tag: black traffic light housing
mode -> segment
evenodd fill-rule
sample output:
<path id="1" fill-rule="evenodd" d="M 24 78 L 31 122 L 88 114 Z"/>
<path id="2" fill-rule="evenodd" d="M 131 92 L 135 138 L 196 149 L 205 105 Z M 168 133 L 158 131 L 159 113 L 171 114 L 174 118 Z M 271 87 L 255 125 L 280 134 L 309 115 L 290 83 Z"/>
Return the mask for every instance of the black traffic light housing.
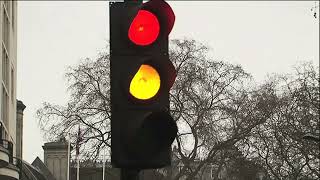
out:
<path id="1" fill-rule="evenodd" d="M 134 1 L 116 2 L 110 3 L 110 70 L 111 92 L 111 129 L 112 133 L 111 146 L 112 153 L 111 157 L 112 163 L 115 167 L 137 169 L 160 168 L 171 164 L 171 145 L 175 138 L 177 133 L 177 125 L 170 114 L 169 99 L 169 91 L 174 82 L 176 75 L 176 71 L 168 55 L 168 36 L 173 26 L 175 17 L 171 8 L 164 0 L 151 0 L 145 3 L 138 1 Z M 157 87 L 156 93 L 149 97 L 143 98 L 136 96 L 135 91 L 130 89 L 131 83 L 135 77 L 138 77 L 137 86 L 140 94 L 144 94 L 148 89 Z M 138 38 L 143 38 L 153 34 L 158 35 L 148 43 L 142 45 L 136 42 L 129 34 L 131 30 L 135 33 L 151 32 L 146 34 L 137 34 Z M 142 71 L 142 66 L 147 67 L 152 70 Z M 159 24 L 159 32 L 155 33 L 152 28 L 156 29 Z M 144 13 L 148 16 L 146 18 L 141 15 Z M 154 83 L 159 81 L 161 85 Z M 149 82 L 154 82 L 151 86 Z M 152 23 L 148 23 L 149 19 Z M 154 75 L 153 71 L 158 75 Z"/>

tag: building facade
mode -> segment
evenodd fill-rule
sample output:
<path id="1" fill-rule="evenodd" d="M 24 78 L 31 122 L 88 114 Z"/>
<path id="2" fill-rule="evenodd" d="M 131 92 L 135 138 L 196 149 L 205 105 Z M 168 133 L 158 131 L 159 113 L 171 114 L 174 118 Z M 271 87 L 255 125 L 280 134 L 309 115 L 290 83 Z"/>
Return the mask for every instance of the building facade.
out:
<path id="1" fill-rule="evenodd" d="M 45 143 L 43 147 L 44 151 L 44 163 L 55 178 L 55 179 L 60 180 L 67 180 L 68 159 L 68 144 L 65 140 L 61 139 L 60 141 L 54 142 Z"/>
<path id="2" fill-rule="evenodd" d="M 35 172 L 33 178 L 31 176 L 27 178 L 22 175 L 22 180 L 64 180 L 68 179 L 67 176 L 68 165 L 67 161 L 68 153 L 68 144 L 65 138 L 60 138 L 59 140 L 52 142 L 45 143 L 43 147 L 44 153 L 44 162 L 37 157 L 31 165 L 24 163 L 25 168 L 23 168 L 23 172 L 29 169 Z M 248 171 L 244 171 L 244 167 L 248 167 L 249 162 L 244 162 L 247 160 L 237 158 L 238 162 L 236 159 L 225 161 L 221 165 L 217 166 L 217 163 L 213 161 L 202 167 L 193 179 L 196 180 L 269 180 L 265 169 L 259 165 L 251 164 L 251 165 L 255 166 Z M 109 180 L 120 180 L 120 168 L 113 168 L 111 162 L 105 162 L 104 174 L 103 171 L 103 160 L 101 159 L 92 161 L 90 160 L 80 161 L 79 180 L 102 180 L 104 175 L 104 179 Z M 172 165 L 161 169 L 154 170 L 150 169 L 141 171 L 139 174 L 139 180 L 171 180 L 176 179 L 178 174 L 181 173 L 186 174 L 182 167 L 184 167 L 180 160 L 173 154 L 172 161 Z M 77 180 L 77 162 L 74 160 L 70 160 L 70 180 Z M 234 154 L 238 151 L 236 147 L 233 146 L 227 149 L 225 153 Z M 189 164 L 189 168 L 194 169 L 202 162 L 196 160 Z M 184 180 L 188 177 L 181 175 L 183 176 L 179 176 L 179 180 Z M 241 165 L 241 168 L 236 168 Z M 176 150 L 174 147 L 173 152 Z"/>
<path id="3" fill-rule="evenodd" d="M 13 179 L 19 179 L 19 169 L 17 168 L 18 162 L 15 157 L 17 153 L 17 103 L 16 98 L 17 56 L 17 1 L 0 1 L 0 60 L 0 105 L 0 180 Z M 23 147 L 19 146 L 18 153 L 21 157 Z"/>

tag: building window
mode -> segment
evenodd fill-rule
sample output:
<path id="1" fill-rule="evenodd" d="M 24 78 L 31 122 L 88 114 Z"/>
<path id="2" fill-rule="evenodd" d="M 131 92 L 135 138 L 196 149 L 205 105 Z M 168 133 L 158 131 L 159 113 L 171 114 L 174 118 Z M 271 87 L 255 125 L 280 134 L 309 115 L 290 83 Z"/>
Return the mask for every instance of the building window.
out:
<path id="1" fill-rule="evenodd" d="M 215 172 L 216 174 L 215 170 L 216 169 L 214 169 L 212 164 L 210 164 L 210 175 L 211 179 L 215 179 Z"/>
<path id="2" fill-rule="evenodd" d="M 1 110 L 1 118 L 4 125 L 8 130 L 9 121 L 8 118 L 9 118 L 8 113 L 9 115 L 8 108 L 8 98 L 9 100 L 8 94 L 6 88 L 5 89 L 3 85 L 2 90 L 2 95 Z"/>
<path id="3" fill-rule="evenodd" d="M 15 97 L 14 99 L 15 85 L 15 80 L 14 71 L 12 67 L 11 70 L 11 99 L 13 103 L 14 101 Z"/>
<path id="4" fill-rule="evenodd" d="M 2 81 L 6 89 L 8 89 L 9 77 L 9 58 L 6 50 L 3 46 L 2 51 Z"/>
<path id="5" fill-rule="evenodd" d="M 2 30 L 2 34 L 3 42 L 7 51 L 9 51 L 9 46 L 10 30 L 9 15 L 5 9 L 3 12 L 2 21 L 2 25 L 3 29 Z M 7 2 L 6 0 L 5 2 Z"/>
<path id="6" fill-rule="evenodd" d="M 15 30 L 15 26 L 14 28 L 15 25 L 14 22 L 15 24 L 15 11 L 16 11 L 15 7 L 15 3 L 13 0 L 11 5 L 12 7 L 12 12 L 11 19 L 12 29 Z"/>
<path id="7" fill-rule="evenodd" d="M 3 130 L 4 132 L 1 120 L 0 123 L 0 140 L 2 140 L 4 135 L 3 134 Z"/>
<path id="8" fill-rule="evenodd" d="M 0 120 L 0 139 L 7 139 L 8 137 L 8 135 L 7 135 L 5 127 L 4 127 L 2 122 Z"/>
<path id="9" fill-rule="evenodd" d="M 11 7 L 12 1 L 8 0 L 5 0 L 4 3 L 4 11 L 6 11 L 8 18 L 10 16 L 11 12 Z"/>

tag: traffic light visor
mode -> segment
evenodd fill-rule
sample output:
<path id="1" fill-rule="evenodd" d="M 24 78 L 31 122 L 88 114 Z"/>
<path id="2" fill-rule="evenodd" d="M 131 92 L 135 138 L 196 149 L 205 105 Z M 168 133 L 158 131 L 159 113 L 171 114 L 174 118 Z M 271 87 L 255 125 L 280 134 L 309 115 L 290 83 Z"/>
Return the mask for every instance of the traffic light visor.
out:
<path id="1" fill-rule="evenodd" d="M 159 74 L 156 69 L 149 65 L 143 64 L 142 64 L 132 79 L 130 83 L 130 87 L 129 91 L 132 96 L 138 99 L 145 100 L 149 99 L 155 96 L 159 90 L 160 88 L 160 78 Z"/>
<path id="2" fill-rule="evenodd" d="M 160 31 L 160 27 L 158 19 L 154 14 L 146 10 L 139 10 L 137 14 L 131 24 L 128 32 L 128 36 L 130 40 L 134 43 L 138 45 L 144 46 L 148 45 L 152 43 L 156 40 L 158 36 Z"/>
<path id="3" fill-rule="evenodd" d="M 146 10 L 153 13 L 157 18 L 161 27 L 161 34 L 168 36 L 172 29 L 175 21 L 175 15 L 172 9 L 168 3 L 166 1 L 162 0 L 149 0 L 148 2 L 144 3 L 141 9 L 142 10 Z"/>

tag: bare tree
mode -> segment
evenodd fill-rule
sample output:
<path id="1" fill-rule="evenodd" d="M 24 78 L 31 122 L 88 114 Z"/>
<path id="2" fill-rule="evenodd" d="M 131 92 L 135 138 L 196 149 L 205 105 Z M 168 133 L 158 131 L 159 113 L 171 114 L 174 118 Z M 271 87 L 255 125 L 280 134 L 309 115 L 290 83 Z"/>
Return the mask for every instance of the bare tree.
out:
<path id="1" fill-rule="evenodd" d="M 80 64 L 75 67 L 70 67 L 66 74 L 69 84 L 68 89 L 71 95 L 66 106 L 55 105 L 50 103 L 44 103 L 42 108 L 37 111 L 37 115 L 41 129 L 45 132 L 45 136 L 49 141 L 61 136 L 69 136 L 75 142 L 77 137 L 78 124 L 80 124 L 82 137 L 81 146 L 81 154 L 83 158 L 96 159 L 99 155 L 101 149 L 110 149 L 110 140 L 111 136 L 110 125 L 110 100 L 109 69 L 109 55 L 107 51 L 98 55 L 97 59 L 92 60 L 88 58 L 81 61 Z"/>
<path id="2" fill-rule="evenodd" d="M 282 76 L 278 77 L 274 77 L 271 81 L 273 88 L 277 95 L 277 101 L 274 113 L 265 123 L 254 130 L 254 134 L 250 140 L 250 145 L 254 150 L 253 154 L 258 155 L 261 159 L 273 179 L 284 179 L 297 180 L 302 178 L 311 179 L 316 179 L 320 178 L 319 143 L 315 142 L 310 142 L 301 138 L 307 133 L 312 133 L 316 134 L 320 132 L 319 115 L 320 100 L 319 93 L 319 72 L 309 63 L 305 63 L 295 68 L 295 74 Z"/>
<path id="3" fill-rule="evenodd" d="M 208 49 L 207 47 L 194 41 L 186 40 L 176 40 L 173 44 L 170 56 L 178 71 L 178 75 L 177 80 L 171 92 L 172 112 L 181 128 L 176 139 L 177 153 L 177 157 L 184 167 L 176 174 L 174 175 L 173 179 L 194 179 L 201 174 L 202 169 L 211 164 L 217 164 L 216 157 L 226 149 L 235 145 L 246 137 L 250 135 L 252 129 L 265 121 L 270 116 L 272 109 L 272 99 L 264 99 L 265 93 L 270 93 L 268 92 L 245 86 L 250 82 L 250 77 L 240 66 L 230 64 L 220 61 L 215 61 L 206 56 Z"/>
<path id="4" fill-rule="evenodd" d="M 320 77 L 312 71 L 297 69 L 299 76 L 294 81 L 284 78 L 280 81 L 274 81 L 258 86 L 253 83 L 251 77 L 239 66 L 215 60 L 208 56 L 208 47 L 193 40 L 171 40 L 170 49 L 170 59 L 174 64 L 178 75 L 170 94 L 171 102 L 171 112 L 179 127 L 178 135 L 174 143 L 173 164 L 179 163 L 182 167 L 176 171 L 170 168 L 157 170 L 157 178 L 164 179 L 182 179 L 193 180 L 205 175 L 209 167 L 213 178 L 217 179 L 222 176 L 230 176 L 224 173 L 236 173 L 225 169 L 229 167 L 242 167 L 237 165 L 240 161 L 245 162 L 248 169 L 241 169 L 248 172 L 257 163 L 267 169 L 274 179 L 293 178 L 302 177 L 301 172 L 308 177 L 319 176 L 319 170 L 315 168 L 319 160 L 316 154 L 320 152 L 312 142 L 301 141 L 301 136 L 308 131 L 315 132 L 319 127 L 315 120 L 319 118 L 319 113 L 315 112 L 319 106 L 319 95 L 315 90 L 320 87 L 316 82 Z M 97 159 L 101 153 L 102 148 L 110 150 L 110 140 L 111 136 L 110 125 L 110 92 L 109 69 L 109 52 L 103 52 L 94 59 L 84 59 L 76 67 L 70 67 L 66 75 L 69 85 L 70 98 L 65 106 L 44 103 L 42 108 L 37 111 L 40 126 L 48 139 L 52 139 L 69 134 L 75 143 L 79 123 L 83 137 L 81 153 L 83 159 Z M 229 151 L 233 148 L 238 149 L 237 151 Z M 255 173 L 250 171 L 252 178 Z M 238 151 L 243 155 L 236 155 Z M 240 176 L 245 179 L 249 176 Z M 279 84 L 283 85 L 281 90 Z"/>
<path id="5" fill-rule="evenodd" d="M 173 40 L 171 44 L 170 57 L 176 68 L 178 76 L 171 92 L 171 105 L 172 113 L 177 121 L 180 130 L 175 142 L 178 152 L 176 157 L 182 162 L 183 167 L 179 173 L 174 175 L 174 179 L 186 178 L 193 179 L 201 173 L 206 166 L 213 163 L 218 154 L 227 148 L 232 146 L 249 135 L 252 128 L 265 121 L 266 115 L 256 111 L 261 108 L 258 102 L 264 99 L 257 91 L 249 95 L 244 83 L 250 82 L 250 77 L 240 66 L 230 64 L 220 61 L 214 61 L 207 56 L 208 48 L 192 40 Z M 68 88 L 71 95 L 67 105 L 61 106 L 48 103 L 44 103 L 43 107 L 37 111 L 40 126 L 48 139 L 65 136 L 67 131 L 75 141 L 79 122 L 83 137 L 81 153 L 83 158 L 92 159 L 99 157 L 101 149 L 110 148 L 110 115 L 109 56 L 108 52 L 103 52 L 95 60 L 87 59 L 81 61 L 79 65 L 70 68 L 66 75 L 70 84 Z"/>
<path id="6" fill-rule="evenodd" d="M 310 9 L 313 14 L 313 16 L 315 19 L 319 19 L 318 15 L 319 17 L 319 1 L 314 1 L 314 6 Z"/>

